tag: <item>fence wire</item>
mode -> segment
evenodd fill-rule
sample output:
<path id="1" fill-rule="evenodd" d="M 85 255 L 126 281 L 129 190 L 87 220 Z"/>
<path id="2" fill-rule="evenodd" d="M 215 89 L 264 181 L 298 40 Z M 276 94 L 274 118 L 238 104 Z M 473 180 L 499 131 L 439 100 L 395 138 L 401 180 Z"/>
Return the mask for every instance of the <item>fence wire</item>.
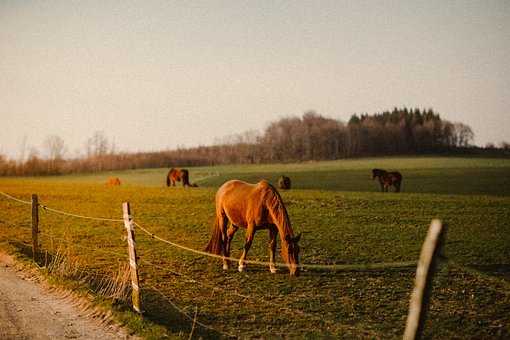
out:
<path id="1" fill-rule="evenodd" d="M 417 265 L 417 261 L 399 261 L 395 262 L 368 263 L 362 264 L 299 264 L 300 269 L 347 271 L 378 270 L 389 268 L 399 268 L 414 267 Z M 133 220 L 133 224 L 145 233 L 155 239 L 177 248 L 200 255 L 201 255 L 213 258 L 222 259 L 238 262 L 239 258 L 230 257 L 226 257 L 191 248 L 171 241 L 161 237 L 151 232 Z M 117 222 L 123 222 L 125 219 L 120 219 L 97 217 L 75 214 L 52 208 L 42 204 L 39 204 L 44 210 L 70 217 L 100 221 Z M 245 259 L 244 263 L 264 266 L 268 266 L 271 264 L 265 261 L 251 260 Z M 31 204 L 31 202 L 21 200 L 0 191 L 0 193 L 6 197 L 24 204 Z M 276 262 L 273 264 L 277 267 L 288 267 L 286 263 Z"/>
<path id="2" fill-rule="evenodd" d="M 0 191 L 0 195 L 2 195 L 7 198 L 15 201 L 19 203 L 31 205 L 32 203 L 31 201 L 27 201 L 19 199 L 8 194 L 4 192 Z"/>
<path id="3" fill-rule="evenodd" d="M 38 205 L 43 209 L 47 211 L 66 216 L 77 218 L 92 220 L 100 221 L 119 222 L 123 222 L 123 219 L 116 219 L 110 218 L 96 217 L 81 215 L 71 213 L 55 209 L 42 204 Z"/>
<path id="4" fill-rule="evenodd" d="M 99 217 L 88 216 L 71 213 L 56 209 L 52 208 L 38 202 L 38 206 L 47 211 L 66 216 L 77 218 L 93 220 L 101 221 L 118 222 L 123 222 L 123 219 L 119 219 Z M 12 196 L 4 192 L 0 191 L 0 194 L 7 198 L 18 202 L 24 204 L 32 205 L 32 201 L 25 201 Z"/>
<path id="5" fill-rule="evenodd" d="M 298 264 L 301 269 L 317 269 L 342 271 L 373 270 L 389 268 L 397 268 L 414 267 L 417 265 L 417 261 L 402 261 L 400 262 L 388 262 L 378 263 L 356 264 L 333 264 L 329 265 L 315 264 Z M 197 254 L 213 258 L 222 259 L 238 262 L 239 258 L 229 257 L 225 257 L 221 255 L 213 254 L 203 251 L 194 249 L 171 241 L 161 237 L 151 232 L 147 229 L 143 227 L 138 223 L 133 220 L 133 224 L 145 233 L 151 237 L 174 247 Z M 244 259 L 244 263 L 266 266 L 270 266 L 270 262 Z M 274 265 L 278 267 L 287 267 L 288 264 L 279 262 L 275 262 Z"/>

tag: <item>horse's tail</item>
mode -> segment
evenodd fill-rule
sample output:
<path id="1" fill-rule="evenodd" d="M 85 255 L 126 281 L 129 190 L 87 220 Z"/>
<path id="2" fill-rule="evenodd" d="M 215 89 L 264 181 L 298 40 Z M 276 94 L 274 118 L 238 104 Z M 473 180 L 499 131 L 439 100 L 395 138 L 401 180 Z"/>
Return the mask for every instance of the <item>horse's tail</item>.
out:
<path id="1" fill-rule="evenodd" d="M 215 221 L 212 232 L 212 236 L 205 249 L 205 251 L 209 252 L 213 254 L 220 255 L 222 251 L 223 247 L 223 241 L 222 232 L 220 226 L 221 220 L 219 220 L 223 217 L 217 215 L 215 219 Z"/>

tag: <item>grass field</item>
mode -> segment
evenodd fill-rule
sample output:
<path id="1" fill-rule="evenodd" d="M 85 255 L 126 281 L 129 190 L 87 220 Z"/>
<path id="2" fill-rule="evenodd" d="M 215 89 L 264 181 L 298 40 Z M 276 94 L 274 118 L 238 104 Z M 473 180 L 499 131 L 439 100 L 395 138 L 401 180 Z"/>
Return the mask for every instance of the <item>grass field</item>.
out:
<path id="1" fill-rule="evenodd" d="M 274 183 L 280 175 L 285 174 L 291 177 L 294 189 L 310 189 L 334 191 L 378 191 L 378 184 L 371 180 L 371 169 L 376 167 L 391 170 L 399 170 L 404 176 L 403 191 L 411 193 L 458 194 L 482 194 L 506 196 L 510 194 L 510 159 L 457 158 L 431 157 L 395 157 L 352 160 L 342 160 L 323 162 L 312 162 L 292 164 L 245 165 L 189 168 L 191 182 L 195 182 L 202 187 L 217 187 L 227 180 L 234 178 L 255 182 L 261 179 L 267 179 Z M 165 185 L 165 176 L 169 169 L 144 169 L 59 177 L 44 177 L 42 181 L 72 182 L 104 184 L 108 176 L 116 176 L 122 179 L 123 184 L 150 187 L 160 187 Z"/>
<path id="2" fill-rule="evenodd" d="M 48 178 L 0 178 L 0 190 L 26 200 L 35 192 L 46 206 L 77 214 L 115 218 L 122 218 L 121 202 L 130 201 L 135 221 L 163 238 L 197 249 L 203 249 L 209 238 L 214 212 L 214 194 L 218 186 L 226 180 L 236 178 L 254 181 L 264 177 L 274 182 L 279 175 L 285 174 L 292 178 L 293 190 L 282 192 L 295 232 L 303 232 L 301 262 L 309 264 L 358 264 L 417 260 L 431 218 L 442 218 L 448 225 L 445 256 L 459 265 L 443 264 L 436 276 L 425 334 L 429 338 L 509 338 L 510 332 L 510 160 L 498 159 L 435 158 L 422 157 L 348 160 L 316 163 L 189 168 L 191 181 L 199 184 L 199 188 L 166 188 L 164 181 L 167 168 Z M 198 321 L 212 327 L 215 331 L 196 326 L 195 335 L 216 338 L 225 333 L 243 337 L 354 338 L 400 338 L 403 332 L 415 268 L 355 271 L 307 270 L 299 278 L 291 279 L 284 268 L 273 276 L 265 267 L 249 266 L 246 272 L 223 271 L 219 262 L 178 250 L 138 232 L 137 237 L 146 318 L 163 328 L 140 325 L 138 331 L 147 336 L 158 337 L 165 333 L 172 337 L 188 337 L 193 323 L 174 308 L 173 303 L 193 317 L 196 309 Z M 42 210 L 40 220 L 42 247 L 53 255 L 62 243 L 83 270 L 108 274 L 126 262 L 126 245 L 122 222 L 102 222 L 66 217 Z M 22 255 L 30 244 L 30 206 L 0 198 L 0 247 Z M 377 184 L 370 179 L 370 169 L 374 167 L 400 170 L 404 176 L 403 193 L 379 193 Z M 256 234 L 249 259 L 267 260 L 267 234 L 262 232 Z M 103 184 L 111 174 L 120 177 L 123 183 L 121 187 L 108 187 Z M 233 246 L 233 256 L 240 256 L 243 234 L 240 230 Z M 162 298 L 158 292 L 163 293 L 171 302 Z"/>

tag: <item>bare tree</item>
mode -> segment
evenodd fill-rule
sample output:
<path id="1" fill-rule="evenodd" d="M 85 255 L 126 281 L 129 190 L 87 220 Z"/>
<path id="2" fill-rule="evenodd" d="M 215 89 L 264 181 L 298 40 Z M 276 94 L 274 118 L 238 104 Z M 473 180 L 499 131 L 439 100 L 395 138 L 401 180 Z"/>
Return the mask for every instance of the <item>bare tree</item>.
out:
<path id="1" fill-rule="evenodd" d="M 28 136 L 24 135 L 20 143 L 19 158 L 19 160 L 20 164 L 25 162 L 26 153 L 27 149 L 27 137 Z"/>
<path id="2" fill-rule="evenodd" d="M 56 135 L 50 135 L 45 139 L 44 143 L 44 147 L 47 154 L 48 161 L 48 173 L 53 174 L 59 173 L 61 163 L 62 163 L 66 149 L 64 141 L 62 138 Z"/>
<path id="3" fill-rule="evenodd" d="M 44 147 L 47 154 L 47 158 L 51 160 L 62 160 L 66 151 L 64 140 L 60 137 L 56 135 L 51 135 L 47 137 L 46 138 L 44 142 Z"/>
<path id="4" fill-rule="evenodd" d="M 103 131 L 96 131 L 93 136 L 87 139 L 86 143 L 87 157 L 96 157 L 106 155 L 108 151 L 108 140 Z"/>
<path id="5" fill-rule="evenodd" d="M 474 134 L 472 130 L 468 125 L 461 123 L 454 123 L 454 131 L 456 138 L 456 146 L 461 147 L 468 147 L 472 142 L 474 138 Z"/>
<path id="6" fill-rule="evenodd" d="M 500 148 L 506 150 L 510 150 L 510 143 L 505 141 L 502 141 L 500 144 Z"/>
<path id="7" fill-rule="evenodd" d="M 16 175 L 42 175 L 47 174 L 47 168 L 43 166 L 43 162 L 41 158 L 39 156 L 39 151 L 34 147 L 30 147 L 29 150 L 27 159 L 24 166 L 23 173 Z"/>
<path id="8" fill-rule="evenodd" d="M 470 146 L 474 136 L 470 127 L 461 123 L 453 123 L 441 119 L 439 114 L 430 109 L 426 110 L 410 109 L 404 107 L 370 115 L 366 113 L 352 116 L 346 125 L 340 120 L 325 117 L 313 111 L 306 112 L 300 117 L 295 116 L 285 117 L 269 123 L 262 133 L 253 130 L 244 133 L 231 135 L 221 139 L 217 139 L 215 145 L 190 148 L 179 146 L 175 149 L 157 152 L 122 153 L 117 150 L 114 142 L 110 143 L 103 131 L 96 131 L 85 143 L 85 157 L 79 156 L 73 159 L 63 160 L 66 151 L 64 142 L 59 136 L 50 136 L 45 140 L 43 158 L 36 152 L 30 152 L 29 156 L 22 162 L 6 159 L 0 160 L 0 174 L 11 175 L 44 175 L 48 174 L 159 167 L 278 162 L 316 160 L 373 155 L 424 153 L 443 151 L 455 152 Z M 501 149 L 509 149 L 509 143 L 501 144 Z M 27 149 L 25 138 L 21 150 Z"/>

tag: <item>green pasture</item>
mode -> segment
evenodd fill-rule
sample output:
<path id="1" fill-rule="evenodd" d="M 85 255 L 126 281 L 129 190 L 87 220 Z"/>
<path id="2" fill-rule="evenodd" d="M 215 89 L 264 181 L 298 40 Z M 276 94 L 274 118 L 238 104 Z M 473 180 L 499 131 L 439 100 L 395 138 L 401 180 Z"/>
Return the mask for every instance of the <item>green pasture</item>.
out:
<path id="1" fill-rule="evenodd" d="M 510 195 L 510 159 L 470 158 L 426 157 L 389 157 L 387 158 L 355 159 L 330 161 L 283 164 L 243 165 L 200 167 L 189 167 L 191 181 L 202 187 L 218 187 L 227 180 L 234 178 L 255 182 L 265 178 L 275 184 L 279 176 L 283 174 L 291 178 L 293 188 L 339 191 L 375 192 L 379 190 L 378 182 L 371 180 L 371 169 L 376 168 L 400 171 L 404 177 L 402 191 L 412 193 Z M 165 177 L 169 169 L 151 169 L 104 172 L 93 174 L 49 177 L 41 178 L 42 181 L 65 181 L 104 184 L 109 176 L 119 177 L 124 185 L 133 185 L 162 187 L 166 185 Z"/>
<path id="2" fill-rule="evenodd" d="M 122 218 L 121 202 L 130 201 L 135 221 L 161 237 L 195 249 L 203 249 L 209 238 L 214 212 L 214 193 L 224 180 L 239 178 L 251 181 L 263 178 L 273 181 L 283 173 L 292 178 L 293 190 L 281 192 L 296 233 L 302 232 L 300 261 L 307 264 L 359 264 L 417 260 L 431 218 L 440 218 L 448 224 L 444 254 L 451 262 L 443 262 L 436 276 L 425 333 L 425 338 L 509 338 L 510 331 L 510 160 L 495 159 L 439 158 L 400 158 L 396 157 L 314 163 L 190 168 L 191 181 L 199 184 L 199 188 L 166 188 L 164 181 L 167 168 L 47 178 L 0 178 L 0 190 L 26 201 L 35 192 L 46 206 L 76 214 L 114 218 Z M 196 309 L 197 320 L 215 330 L 197 325 L 193 334 L 207 338 L 220 338 L 228 334 L 248 338 L 401 338 L 416 268 L 347 271 L 305 270 L 299 278 L 289 278 L 287 270 L 283 268 L 273 275 L 267 268 L 251 265 L 243 274 L 233 268 L 224 273 L 219 262 L 176 249 L 136 230 L 144 300 L 145 318 L 164 330 L 156 332 L 147 325 L 136 330 L 145 336 L 161 337 L 163 333 L 176 338 L 188 337 L 193 323 L 175 309 L 175 305 L 193 317 Z M 126 244 L 122 222 L 102 222 L 66 217 L 42 210 L 40 214 L 41 242 L 43 253 L 55 254 L 60 246 L 70 253 L 83 270 L 108 275 L 126 261 Z M 29 254 L 30 238 L 30 206 L 0 198 L 0 248 L 19 254 Z M 380 193 L 370 177 L 370 169 L 375 167 L 401 171 L 404 177 L 404 193 Z M 256 236 L 248 258 L 267 261 L 267 232 L 261 231 Z M 240 256 L 244 232 L 239 230 L 232 248 L 234 257 Z M 113 187 L 104 186 L 107 176 L 119 176 L 124 185 Z M 171 303 L 161 297 L 158 291 L 164 294 Z"/>

